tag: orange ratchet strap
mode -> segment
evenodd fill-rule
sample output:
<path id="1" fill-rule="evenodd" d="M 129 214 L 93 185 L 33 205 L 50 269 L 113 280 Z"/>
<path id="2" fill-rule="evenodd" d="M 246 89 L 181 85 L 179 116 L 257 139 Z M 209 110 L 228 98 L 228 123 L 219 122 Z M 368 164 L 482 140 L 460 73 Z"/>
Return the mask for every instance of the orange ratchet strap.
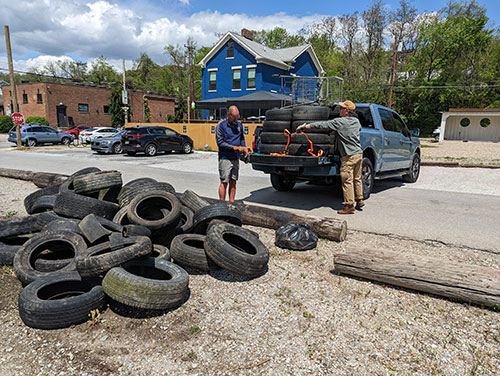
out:
<path id="1" fill-rule="evenodd" d="M 310 147 L 307 151 L 311 156 L 315 157 L 319 157 L 323 156 L 324 152 L 321 148 L 316 155 L 314 152 L 314 147 L 312 142 L 309 138 L 305 132 L 299 131 L 301 132 L 294 132 L 293 134 L 303 134 L 306 138 L 310 145 Z M 288 140 L 285 148 L 283 152 L 281 153 L 270 153 L 270 155 L 275 156 L 283 156 L 288 155 L 289 151 L 288 149 L 292 135 L 286 128 L 284 131 L 284 135 L 287 136 Z"/>

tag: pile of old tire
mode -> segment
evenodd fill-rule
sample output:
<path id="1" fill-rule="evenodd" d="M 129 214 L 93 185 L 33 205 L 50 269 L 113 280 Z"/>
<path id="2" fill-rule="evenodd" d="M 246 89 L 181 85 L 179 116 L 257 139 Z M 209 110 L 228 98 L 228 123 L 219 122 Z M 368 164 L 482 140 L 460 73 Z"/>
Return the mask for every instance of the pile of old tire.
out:
<path id="1" fill-rule="evenodd" d="M 87 321 L 91 311 L 103 310 L 107 302 L 112 307 L 117 304 L 131 311 L 144 312 L 162 312 L 181 306 L 189 296 L 189 273 L 207 272 L 222 268 L 234 274 L 252 278 L 266 273 L 269 253 L 256 234 L 242 227 L 241 213 L 225 203 L 210 204 L 190 190 L 176 196 L 173 185 L 148 178 L 136 179 L 122 186 L 121 175 L 118 171 L 101 171 L 95 168 L 88 168 L 76 172 L 60 184 L 45 187 L 27 196 L 24 202 L 29 216 L 0 220 L 0 265 L 13 265 L 15 274 L 24 287 L 19 297 L 19 311 L 21 319 L 29 326 L 44 329 L 62 328 Z"/>
<path id="2" fill-rule="evenodd" d="M 307 105 L 301 105 L 290 108 L 274 109 L 266 111 L 266 119 L 263 124 L 263 129 L 260 135 L 262 144 L 260 150 L 262 154 L 279 153 L 284 151 L 289 138 L 284 133 L 285 129 L 292 133 L 288 150 L 289 155 L 305 156 L 309 155 L 310 144 L 309 139 L 313 144 L 313 150 L 316 155 L 321 148 L 325 155 L 334 154 L 335 150 L 335 138 L 330 130 L 325 130 L 313 129 L 305 130 L 307 137 L 302 134 L 293 134 L 299 125 L 312 122 L 328 120 L 331 114 L 331 110 L 329 106 Z"/>

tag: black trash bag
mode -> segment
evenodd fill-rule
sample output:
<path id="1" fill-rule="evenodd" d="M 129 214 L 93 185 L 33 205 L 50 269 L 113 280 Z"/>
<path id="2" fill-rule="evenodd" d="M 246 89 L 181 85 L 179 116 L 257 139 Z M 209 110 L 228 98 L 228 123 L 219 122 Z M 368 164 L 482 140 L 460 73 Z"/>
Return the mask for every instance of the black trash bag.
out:
<path id="1" fill-rule="evenodd" d="M 307 223 L 297 223 L 291 222 L 277 229 L 276 232 L 275 245 L 282 248 L 297 250 L 307 250 L 315 248 L 317 244 L 318 238 L 317 234 L 312 231 Z"/>

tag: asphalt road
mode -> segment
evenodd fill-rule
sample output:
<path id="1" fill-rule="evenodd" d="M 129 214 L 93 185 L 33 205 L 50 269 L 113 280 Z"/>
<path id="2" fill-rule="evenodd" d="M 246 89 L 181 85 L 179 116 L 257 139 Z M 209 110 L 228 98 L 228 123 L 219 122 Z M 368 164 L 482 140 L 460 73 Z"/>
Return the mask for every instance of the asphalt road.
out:
<path id="1" fill-rule="evenodd" d="M 335 211 L 342 207 L 342 194 L 340 188 L 335 186 L 320 186 L 300 183 L 290 192 L 276 192 L 270 185 L 269 177 L 258 171 L 252 170 L 250 165 L 241 164 L 240 178 L 237 191 L 237 199 L 250 203 L 266 205 L 299 212 L 328 217 L 340 217 L 347 220 L 350 229 L 383 234 L 394 234 L 421 240 L 433 240 L 455 245 L 500 252 L 500 169 L 423 167 L 419 181 L 414 184 L 405 184 L 399 179 L 377 180 L 374 191 L 364 210 L 353 215 L 339 216 Z M 69 174 L 84 167 L 96 166 L 102 169 L 114 169 L 122 171 L 124 182 L 135 178 L 146 176 L 171 183 L 179 193 L 189 188 L 201 195 L 216 198 L 219 183 L 217 172 L 217 153 L 197 151 L 189 155 L 175 154 L 159 155 L 155 157 L 118 155 L 100 155 L 92 153 L 89 148 L 66 148 L 40 147 L 27 151 L 18 151 L 9 143 L 0 141 L 0 163 L 2 167 Z"/>

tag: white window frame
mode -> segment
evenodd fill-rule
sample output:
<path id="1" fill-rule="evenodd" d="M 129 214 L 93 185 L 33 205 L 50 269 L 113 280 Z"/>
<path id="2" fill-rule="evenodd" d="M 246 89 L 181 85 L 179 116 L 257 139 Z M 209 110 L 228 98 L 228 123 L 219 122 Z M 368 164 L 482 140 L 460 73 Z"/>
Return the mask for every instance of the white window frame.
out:
<path id="1" fill-rule="evenodd" d="M 255 69 L 255 73 L 256 75 L 257 66 L 256 64 L 252 64 L 250 65 L 246 65 L 247 71 L 247 86 L 246 90 L 249 91 L 255 91 L 256 89 L 256 82 L 255 83 L 255 87 L 253 88 L 248 88 L 248 69 Z M 256 76 L 255 79 L 256 80 Z"/>
<path id="2" fill-rule="evenodd" d="M 233 87 L 234 79 L 234 70 L 240 70 L 240 88 L 238 89 L 236 89 L 232 88 L 232 91 L 239 91 L 243 90 L 241 88 L 241 80 L 242 66 L 233 66 L 231 67 L 232 73 L 232 85 Z"/>
<path id="3" fill-rule="evenodd" d="M 218 68 L 208 68 L 207 70 L 208 72 L 213 72 L 213 71 L 217 72 L 218 70 Z M 209 74 L 208 80 L 209 82 L 209 86 L 210 88 L 210 73 Z M 208 92 L 215 92 L 218 90 L 211 90 L 209 89 Z M 216 77 L 216 81 L 217 83 L 217 79 Z M 217 74 L 216 75 L 217 77 Z"/>

